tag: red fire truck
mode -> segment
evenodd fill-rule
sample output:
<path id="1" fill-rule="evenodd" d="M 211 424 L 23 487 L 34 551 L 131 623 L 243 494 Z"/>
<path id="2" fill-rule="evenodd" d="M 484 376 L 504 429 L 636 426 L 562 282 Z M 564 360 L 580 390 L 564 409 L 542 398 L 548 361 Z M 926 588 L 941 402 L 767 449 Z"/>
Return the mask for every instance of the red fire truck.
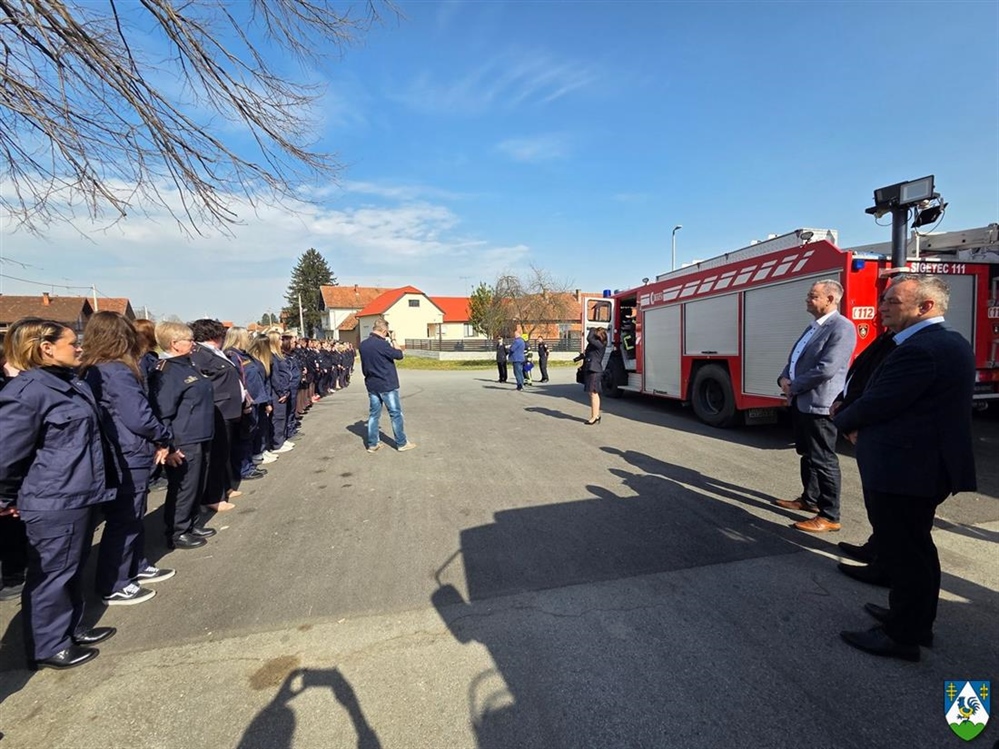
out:
<path id="1" fill-rule="evenodd" d="M 857 326 L 857 354 L 869 345 L 880 330 L 878 299 L 887 284 L 891 253 L 890 243 L 845 249 L 838 248 L 835 230 L 801 229 L 661 275 L 633 289 L 612 294 L 612 348 L 605 373 L 605 391 L 613 397 L 630 391 L 689 402 L 698 418 L 711 426 L 726 427 L 745 419 L 746 423 L 771 423 L 784 403 L 776 380 L 792 345 L 811 320 L 803 304 L 810 286 L 820 279 L 837 279 L 845 289 L 840 311 Z M 909 270 L 944 275 L 951 288 L 951 304 L 945 318 L 974 346 L 977 363 L 975 398 L 982 406 L 999 395 L 999 224 L 978 229 L 912 237 L 907 253 Z"/>

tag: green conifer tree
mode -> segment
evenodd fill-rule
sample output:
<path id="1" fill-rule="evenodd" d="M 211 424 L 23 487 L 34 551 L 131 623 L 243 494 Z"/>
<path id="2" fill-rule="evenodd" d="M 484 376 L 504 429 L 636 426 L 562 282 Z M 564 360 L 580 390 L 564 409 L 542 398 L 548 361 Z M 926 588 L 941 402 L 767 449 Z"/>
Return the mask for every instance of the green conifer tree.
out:
<path id="1" fill-rule="evenodd" d="M 322 309 L 321 286 L 338 285 L 338 282 L 325 259 L 318 250 L 311 248 L 301 255 L 293 271 L 285 298 L 287 305 L 281 313 L 285 323 L 293 327 L 299 327 L 299 299 L 301 304 L 304 329 L 300 333 L 311 338 L 321 329 Z"/>

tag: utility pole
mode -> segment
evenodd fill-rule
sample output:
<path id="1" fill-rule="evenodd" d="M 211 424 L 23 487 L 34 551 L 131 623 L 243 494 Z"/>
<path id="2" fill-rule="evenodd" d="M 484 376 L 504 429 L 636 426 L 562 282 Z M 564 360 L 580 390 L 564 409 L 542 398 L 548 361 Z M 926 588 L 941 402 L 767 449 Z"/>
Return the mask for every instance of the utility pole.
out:
<path id="1" fill-rule="evenodd" d="M 92 285 L 93 310 L 95 312 L 99 311 L 98 306 L 97 294 L 95 285 Z"/>
<path id="2" fill-rule="evenodd" d="M 671 270 L 676 270 L 676 232 L 682 229 L 682 225 L 675 225 L 672 231 L 672 261 Z"/>
<path id="3" fill-rule="evenodd" d="M 303 308 L 301 299 L 301 295 L 299 292 L 298 296 L 299 316 L 300 319 L 299 336 L 303 337 L 305 333 Z"/>

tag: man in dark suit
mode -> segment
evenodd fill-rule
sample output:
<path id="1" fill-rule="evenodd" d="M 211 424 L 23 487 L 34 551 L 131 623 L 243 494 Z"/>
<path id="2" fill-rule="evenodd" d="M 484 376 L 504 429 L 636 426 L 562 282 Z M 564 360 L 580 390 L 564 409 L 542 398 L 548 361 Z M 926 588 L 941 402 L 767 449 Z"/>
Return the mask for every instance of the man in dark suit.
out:
<path id="1" fill-rule="evenodd" d="M 857 461 L 866 494 L 870 497 L 878 551 L 887 567 L 891 588 L 888 608 L 866 603 L 865 610 L 882 624 L 867 631 L 845 631 L 840 634 L 849 645 L 873 654 L 916 661 L 920 658 L 919 645 L 930 645 L 938 602 L 941 576 L 938 554 L 931 535 L 935 509 L 949 494 L 976 489 L 971 417 L 975 362 L 971 347 L 960 334 L 942 324 L 949 302 L 949 288 L 935 276 L 905 275 L 890 286 L 880 307 L 883 324 L 895 333 L 896 349 L 887 356 L 859 399 L 836 414 L 834 424 L 856 444 Z"/>
<path id="2" fill-rule="evenodd" d="M 831 416 L 859 399 L 874 372 L 878 369 L 886 356 L 895 349 L 894 334 L 890 331 L 885 331 L 876 337 L 872 343 L 858 355 L 848 370 L 846 384 L 844 390 L 836 399 L 830 409 Z M 864 563 L 864 566 L 850 565 L 843 563 L 838 564 L 839 571 L 855 580 L 884 587 L 888 587 L 888 577 L 883 563 L 878 560 L 876 533 L 872 533 L 862 546 L 845 542 L 838 542 L 839 549 L 852 558 Z M 864 496 L 864 504 L 868 519 L 873 529 L 873 522 L 870 501 L 865 491 Z"/>
<path id="3" fill-rule="evenodd" d="M 797 529 L 814 533 L 840 530 L 840 472 L 836 448 L 837 431 L 829 416 L 830 407 L 838 393 L 843 390 L 847 371 L 856 341 L 856 332 L 853 323 L 838 313 L 838 306 L 843 294 L 843 287 L 837 280 L 827 279 L 814 283 L 806 297 L 806 309 L 815 319 L 796 342 L 778 379 L 779 384 L 788 401 L 790 408 L 803 490 L 799 498 L 792 500 L 776 500 L 776 504 L 785 508 L 814 513 L 814 517 L 793 524 Z"/>

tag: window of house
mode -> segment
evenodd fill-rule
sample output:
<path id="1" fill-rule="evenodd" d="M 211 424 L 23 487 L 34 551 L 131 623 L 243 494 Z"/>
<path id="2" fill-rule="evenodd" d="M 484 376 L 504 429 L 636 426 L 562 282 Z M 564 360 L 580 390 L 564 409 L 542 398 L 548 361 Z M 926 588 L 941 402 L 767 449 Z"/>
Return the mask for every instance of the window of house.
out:
<path id="1" fill-rule="evenodd" d="M 420 307 L 420 300 L 418 299 L 409 299 L 408 302 L 409 307 L 413 308 L 417 308 Z"/>
<path id="2" fill-rule="evenodd" d="M 477 336 L 473 325 L 466 323 L 463 330 L 463 337 L 467 338 L 471 338 Z"/>

